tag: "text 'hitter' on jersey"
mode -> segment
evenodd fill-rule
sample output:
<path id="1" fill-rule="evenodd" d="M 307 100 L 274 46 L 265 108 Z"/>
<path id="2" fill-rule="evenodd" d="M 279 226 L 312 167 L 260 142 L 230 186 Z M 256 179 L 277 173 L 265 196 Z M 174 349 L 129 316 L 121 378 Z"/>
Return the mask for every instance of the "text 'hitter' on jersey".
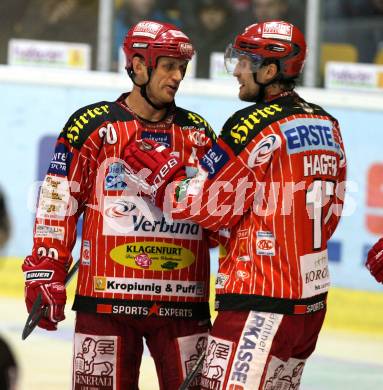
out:
<path id="1" fill-rule="evenodd" d="M 345 189 L 346 165 L 345 153 L 337 121 L 320 107 L 304 101 L 294 92 L 286 92 L 267 103 L 257 103 L 237 112 L 227 121 L 217 142 L 201 161 L 202 171 L 189 182 L 184 200 L 190 203 L 183 211 L 173 211 L 174 216 L 191 219 L 208 229 L 229 228 L 221 232 L 223 245 L 221 249 L 216 288 L 218 310 L 255 310 L 288 314 L 304 314 L 325 308 L 327 291 L 330 284 L 328 265 L 327 243 L 338 224 L 342 209 Z M 189 206 L 197 202 L 203 205 L 200 210 Z"/>
<path id="2" fill-rule="evenodd" d="M 134 192 L 130 193 L 126 178 L 129 169 L 122 159 L 123 153 L 129 143 L 142 139 L 152 139 L 170 148 L 185 164 L 190 175 L 195 171 L 199 160 L 211 146 L 214 135 L 208 123 L 195 113 L 173 106 L 161 122 L 152 123 L 138 118 L 124 103 L 127 94 L 123 94 L 116 102 L 101 102 L 84 107 L 73 114 L 62 131 L 40 193 L 34 233 L 33 255 L 46 255 L 71 261 L 71 252 L 75 242 L 77 221 L 82 213 L 84 217 L 82 235 L 81 256 L 74 310 L 95 313 L 112 313 L 146 317 L 150 315 L 198 319 L 209 317 L 209 238 L 202 227 L 189 221 L 170 221 L 144 197 L 136 197 Z"/>

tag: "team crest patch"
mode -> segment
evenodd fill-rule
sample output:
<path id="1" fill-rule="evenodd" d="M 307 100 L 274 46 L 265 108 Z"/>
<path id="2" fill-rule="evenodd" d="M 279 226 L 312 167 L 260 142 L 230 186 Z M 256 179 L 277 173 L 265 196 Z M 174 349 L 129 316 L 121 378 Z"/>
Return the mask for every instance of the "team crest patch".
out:
<path id="1" fill-rule="evenodd" d="M 225 388 L 225 375 L 234 350 L 234 343 L 230 341 L 215 337 L 209 336 L 206 352 L 206 356 L 202 365 L 200 389 L 213 389 L 220 390 Z"/>
<path id="2" fill-rule="evenodd" d="M 119 337 L 115 336 L 99 336 L 75 333 L 75 342 L 73 372 L 73 390 L 93 389 L 102 390 L 119 390 L 120 386 L 117 382 L 117 374 L 120 357 L 119 344 Z"/>
<path id="3" fill-rule="evenodd" d="M 302 374 L 305 364 L 305 360 L 291 358 L 286 362 L 281 360 L 274 356 L 272 356 L 268 365 L 267 372 L 265 376 L 264 389 L 299 389 Z"/>
<path id="4" fill-rule="evenodd" d="M 189 336 L 181 337 L 177 339 L 179 354 L 180 364 L 182 373 L 182 377 L 185 379 L 188 374 L 193 370 L 197 361 L 201 354 L 205 351 L 207 345 L 207 341 L 208 333 L 201 333 Z M 200 382 L 201 372 L 201 366 L 193 380 L 188 387 L 198 386 Z"/>
<path id="5" fill-rule="evenodd" d="M 256 234 L 256 251 L 257 255 L 270 256 L 275 256 L 275 238 L 272 232 L 264 231 L 257 231 Z"/>

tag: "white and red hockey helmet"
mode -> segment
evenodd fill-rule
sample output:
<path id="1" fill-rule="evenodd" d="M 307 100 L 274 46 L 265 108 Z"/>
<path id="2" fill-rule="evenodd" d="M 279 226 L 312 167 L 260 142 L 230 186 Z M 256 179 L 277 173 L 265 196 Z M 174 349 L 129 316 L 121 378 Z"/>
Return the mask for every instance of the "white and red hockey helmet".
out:
<path id="1" fill-rule="evenodd" d="M 190 40 L 182 31 L 172 24 L 146 20 L 138 23 L 130 28 L 124 40 L 123 48 L 126 58 L 126 67 L 129 71 L 132 67 L 132 63 L 133 57 L 137 55 L 143 58 L 147 67 L 152 68 L 156 68 L 158 57 L 172 57 L 189 61 L 191 60 L 195 52 L 194 48 Z"/>
<path id="2" fill-rule="evenodd" d="M 293 24 L 280 20 L 275 20 L 271 21 L 258 23 L 246 27 L 244 31 L 236 36 L 234 43 L 228 46 L 225 55 L 225 65 L 229 72 L 231 72 L 236 59 L 242 55 L 246 55 L 252 60 L 255 70 L 260 67 L 265 59 L 272 59 L 279 63 L 279 74 L 285 79 L 289 79 L 297 77 L 302 71 L 306 57 L 307 47 L 303 33 Z"/>

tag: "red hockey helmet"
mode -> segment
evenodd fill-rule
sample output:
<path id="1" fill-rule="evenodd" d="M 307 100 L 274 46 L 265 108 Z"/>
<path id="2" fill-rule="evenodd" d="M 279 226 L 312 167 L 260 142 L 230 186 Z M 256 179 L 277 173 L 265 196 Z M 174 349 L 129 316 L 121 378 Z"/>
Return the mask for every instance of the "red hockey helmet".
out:
<path id="1" fill-rule="evenodd" d="M 295 26 L 285 21 L 277 20 L 250 25 L 242 33 L 237 36 L 233 45 L 229 45 L 225 54 L 225 61 L 226 67 L 229 71 L 234 59 L 238 58 L 242 55 L 250 57 L 253 64 L 253 71 L 256 71 L 262 64 L 265 59 L 272 59 L 277 61 L 279 65 L 279 73 L 282 79 L 289 79 L 297 77 L 302 71 L 306 56 L 306 44 L 304 36 L 300 30 Z"/>
<path id="2" fill-rule="evenodd" d="M 126 58 L 126 67 L 128 70 L 132 68 L 132 60 L 135 55 L 143 57 L 147 67 L 152 68 L 156 67 L 158 58 L 164 56 L 169 57 L 173 57 L 190 61 L 194 53 L 194 49 L 188 37 L 174 25 L 155 21 L 141 21 L 130 28 L 124 40 L 123 48 Z"/>

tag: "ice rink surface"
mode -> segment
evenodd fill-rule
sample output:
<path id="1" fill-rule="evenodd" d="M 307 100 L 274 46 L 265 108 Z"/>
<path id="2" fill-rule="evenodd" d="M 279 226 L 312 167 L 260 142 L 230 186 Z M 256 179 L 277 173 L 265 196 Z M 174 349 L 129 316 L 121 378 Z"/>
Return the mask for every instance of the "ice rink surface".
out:
<path id="1" fill-rule="evenodd" d="M 70 386 L 73 327 L 74 315 L 69 309 L 67 312 L 67 318 L 56 333 L 37 329 L 24 341 L 21 340 L 21 333 L 26 317 L 26 313 L 23 300 L 19 298 L 0 298 L 0 307 L 1 316 L 0 325 L 0 333 L 8 340 L 14 351 L 21 367 L 21 376 L 18 390 L 68 390 Z M 375 390 L 383 388 L 383 336 L 377 336 L 326 330 L 321 333 L 316 352 L 308 362 L 303 377 L 301 389 L 306 390 Z M 152 359 L 146 350 L 141 370 L 140 383 L 140 390 L 158 390 Z"/>

